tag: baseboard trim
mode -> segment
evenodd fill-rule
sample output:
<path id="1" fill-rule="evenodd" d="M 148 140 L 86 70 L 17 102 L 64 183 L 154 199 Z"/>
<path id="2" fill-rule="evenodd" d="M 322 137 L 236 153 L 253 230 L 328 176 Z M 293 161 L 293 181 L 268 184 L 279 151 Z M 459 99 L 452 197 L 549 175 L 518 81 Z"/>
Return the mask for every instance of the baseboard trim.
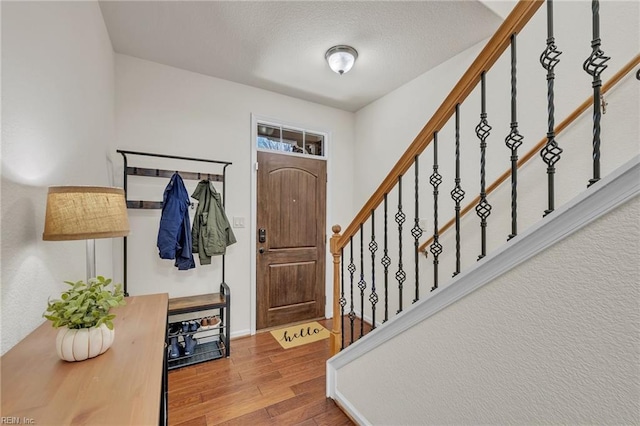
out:
<path id="1" fill-rule="evenodd" d="M 366 337 L 357 341 L 327 361 L 327 396 L 335 400 L 343 407 L 361 424 L 371 424 L 350 403 L 338 390 L 337 370 L 355 360 L 399 334 L 421 322 L 497 278 L 522 263 L 565 238 L 612 210 L 640 194 L 640 156 L 637 155 L 621 167 L 527 230 L 514 238 L 471 268 L 457 276 L 446 286 L 429 294 L 426 298 L 415 304 L 390 320 Z"/>
<path id="2" fill-rule="evenodd" d="M 241 330 L 235 331 L 230 333 L 230 338 L 232 339 L 244 337 L 252 335 L 250 329 L 243 329 L 245 330 Z"/>

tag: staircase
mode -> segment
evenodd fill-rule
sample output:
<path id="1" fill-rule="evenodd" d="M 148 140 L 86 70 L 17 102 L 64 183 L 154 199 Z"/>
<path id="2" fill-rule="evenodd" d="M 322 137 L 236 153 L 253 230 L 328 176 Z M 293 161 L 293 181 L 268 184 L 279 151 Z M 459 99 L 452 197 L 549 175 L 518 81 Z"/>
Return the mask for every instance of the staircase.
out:
<path id="1" fill-rule="evenodd" d="M 638 265 L 640 171 L 638 109 L 640 90 L 635 76 L 640 60 L 634 28 L 626 34 L 635 45 L 634 56 L 612 76 L 604 70 L 621 59 L 610 60 L 602 50 L 608 31 L 600 31 L 600 2 L 573 2 L 558 9 L 554 2 L 520 1 L 345 231 L 335 225 L 330 247 L 334 258 L 334 319 L 331 346 L 335 356 L 327 362 L 327 394 L 360 424 L 591 423 L 638 423 L 640 419 L 640 376 L 638 372 L 640 273 Z M 555 38 L 558 25 L 583 26 L 592 28 L 588 54 L 578 64 L 589 77 L 587 89 L 576 85 L 570 110 L 556 94 L 554 82 L 563 64 Z M 540 39 L 540 30 L 547 36 L 538 54 L 544 73 L 518 69 L 519 58 L 532 55 L 529 37 Z M 590 9 L 588 23 L 572 22 L 582 15 L 570 7 Z M 542 94 L 533 90 L 535 74 L 545 82 Z M 370 334 L 355 326 L 363 321 L 372 325 Z M 571 50 L 576 40 L 569 40 L 566 53 L 571 68 Z M 589 97 L 581 103 L 575 101 L 590 91 Z M 603 24 L 612 24 L 603 11 Z M 616 3 L 604 2 L 602 8 L 612 7 Z M 556 114 L 565 119 L 556 126 Z"/>

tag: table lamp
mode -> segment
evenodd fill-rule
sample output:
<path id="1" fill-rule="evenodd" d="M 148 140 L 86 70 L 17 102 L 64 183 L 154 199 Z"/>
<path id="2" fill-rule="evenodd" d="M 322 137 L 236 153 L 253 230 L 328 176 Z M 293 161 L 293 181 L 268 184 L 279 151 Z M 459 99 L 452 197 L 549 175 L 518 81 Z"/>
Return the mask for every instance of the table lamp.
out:
<path id="1" fill-rule="evenodd" d="M 123 188 L 109 187 L 83 186 L 51 186 L 48 191 L 43 241 L 86 240 L 87 282 L 96 276 L 95 239 L 103 238 L 125 237 L 129 232 L 129 226 L 125 196 Z"/>

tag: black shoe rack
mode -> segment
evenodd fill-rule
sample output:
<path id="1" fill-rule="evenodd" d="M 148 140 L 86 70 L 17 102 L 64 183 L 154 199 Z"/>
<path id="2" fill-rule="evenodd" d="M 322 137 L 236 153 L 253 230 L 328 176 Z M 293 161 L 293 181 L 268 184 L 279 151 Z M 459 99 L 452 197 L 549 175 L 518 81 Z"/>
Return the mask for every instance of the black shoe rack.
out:
<path id="1" fill-rule="evenodd" d="M 167 368 L 170 370 L 230 356 L 230 290 L 226 283 L 221 283 L 219 293 L 215 293 L 169 299 L 168 310 L 167 339 Z M 179 357 L 171 357 L 171 339 L 176 337 L 183 348 L 185 335 L 192 335 L 198 343 L 192 353 L 186 356 L 182 350 Z M 204 318 L 211 317 L 211 310 L 221 321 L 214 326 L 201 326 L 195 331 L 184 331 L 172 332 L 172 330 L 180 329 L 185 318 L 199 322 Z"/>

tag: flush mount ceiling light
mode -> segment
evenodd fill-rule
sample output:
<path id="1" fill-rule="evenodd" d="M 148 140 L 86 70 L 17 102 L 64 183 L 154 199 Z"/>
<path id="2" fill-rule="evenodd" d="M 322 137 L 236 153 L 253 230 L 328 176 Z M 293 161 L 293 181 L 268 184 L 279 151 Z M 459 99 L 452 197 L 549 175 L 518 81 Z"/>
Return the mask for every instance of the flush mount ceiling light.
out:
<path id="1" fill-rule="evenodd" d="M 341 75 L 349 71 L 353 66 L 358 56 L 357 52 L 353 47 L 345 45 L 338 45 L 333 47 L 332 47 L 326 52 L 325 57 L 331 69 L 335 72 Z"/>

